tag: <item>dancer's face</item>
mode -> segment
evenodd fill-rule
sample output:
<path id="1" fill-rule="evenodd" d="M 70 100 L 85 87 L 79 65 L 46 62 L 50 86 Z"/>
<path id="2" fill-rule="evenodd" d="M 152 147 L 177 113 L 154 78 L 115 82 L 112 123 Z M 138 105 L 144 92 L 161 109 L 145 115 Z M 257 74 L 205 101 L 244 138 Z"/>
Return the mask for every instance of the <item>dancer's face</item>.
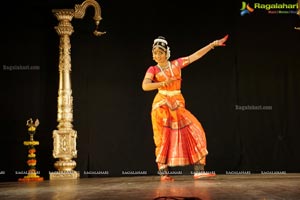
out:
<path id="1" fill-rule="evenodd" d="M 158 47 L 156 47 L 152 50 L 153 60 L 158 63 L 162 63 L 166 61 L 167 60 L 167 56 L 165 51 L 162 49 Z"/>

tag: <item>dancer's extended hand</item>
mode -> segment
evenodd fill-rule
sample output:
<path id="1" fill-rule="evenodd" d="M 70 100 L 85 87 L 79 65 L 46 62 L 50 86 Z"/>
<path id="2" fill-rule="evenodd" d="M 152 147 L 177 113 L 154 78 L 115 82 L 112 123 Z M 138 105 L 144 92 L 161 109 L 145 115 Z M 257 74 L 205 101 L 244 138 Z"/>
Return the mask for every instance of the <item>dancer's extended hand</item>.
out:
<path id="1" fill-rule="evenodd" d="M 217 42 L 217 46 L 226 46 L 225 42 L 226 42 L 229 36 L 228 34 L 222 38 L 216 41 L 219 41 Z"/>

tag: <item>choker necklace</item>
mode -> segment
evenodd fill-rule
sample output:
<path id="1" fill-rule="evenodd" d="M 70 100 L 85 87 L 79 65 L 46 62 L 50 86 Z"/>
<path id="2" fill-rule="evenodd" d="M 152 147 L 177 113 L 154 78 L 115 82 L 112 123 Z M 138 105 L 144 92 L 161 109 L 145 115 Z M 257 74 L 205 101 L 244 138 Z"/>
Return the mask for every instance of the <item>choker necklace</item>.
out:
<path id="1" fill-rule="evenodd" d="M 167 66 L 163 67 L 161 67 L 158 63 L 157 66 L 162 70 L 164 70 L 170 67 L 170 63 L 168 62 Z"/>
<path id="2" fill-rule="evenodd" d="M 157 65 L 159 68 L 161 72 L 162 72 L 166 79 L 168 79 L 168 77 L 164 71 L 164 69 L 166 69 L 170 68 L 170 71 L 173 78 L 174 76 L 174 75 L 171 65 L 170 61 L 168 61 L 168 66 L 163 69 L 160 65 L 157 64 Z"/>

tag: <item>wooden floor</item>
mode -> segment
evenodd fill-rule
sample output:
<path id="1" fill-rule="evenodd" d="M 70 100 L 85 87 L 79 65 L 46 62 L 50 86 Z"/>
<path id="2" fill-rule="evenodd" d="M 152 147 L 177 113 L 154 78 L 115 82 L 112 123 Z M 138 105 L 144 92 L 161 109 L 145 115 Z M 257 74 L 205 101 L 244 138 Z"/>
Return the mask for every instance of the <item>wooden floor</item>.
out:
<path id="1" fill-rule="evenodd" d="M 193 180 L 192 176 L 186 175 L 178 175 L 174 176 L 175 182 L 160 182 L 159 176 L 110 177 L 88 178 L 81 178 L 77 180 L 45 180 L 41 182 L 0 182 L 0 200 L 6 199 L 23 200 L 29 199 L 36 200 L 40 199 L 45 200 L 88 200 L 92 199 L 123 200 L 251 200 L 300 200 L 300 174 L 261 174 L 239 175 L 219 175 L 210 179 Z"/>

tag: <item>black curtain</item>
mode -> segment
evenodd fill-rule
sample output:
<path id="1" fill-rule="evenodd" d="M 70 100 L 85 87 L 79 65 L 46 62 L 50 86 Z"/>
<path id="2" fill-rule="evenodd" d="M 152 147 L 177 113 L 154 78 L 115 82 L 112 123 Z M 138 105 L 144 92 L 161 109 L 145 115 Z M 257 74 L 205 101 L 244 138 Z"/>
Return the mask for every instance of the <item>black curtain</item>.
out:
<path id="1" fill-rule="evenodd" d="M 218 47 L 182 71 L 183 75 L 182 91 L 186 101 L 186 106 L 201 122 L 206 132 L 208 145 L 207 170 L 212 170 L 224 174 L 234 171 L 249 171 L 254 174 L 263 171 L 275 171 L 300 172 L 299 144 L 299 123 L 300 67 L 299 54 L 300 32 L 293 29 L 300 19 L 294 14 L 269 14 L 264 10 L 257 9 L 241 17 L 241 2 L 212 1 L 196 7 L 193 1 L 170 2 L 152 1 L 138 3 L 121 1 L 117 2 L 99 2 L 102 9 L 101 31 L 107 31 L 106 35 L 97 38 L 91 34 L 95 27 L 92 8 L 88 8 L 85 18 L 81 20 L 72 19 L 75 32 L 71 35 L 72 77 L 72 85 L 74 101 L 74 128 L 78 133 L 77 145 L 78 157 L 74 159 L 81 177 L 108 176 L 125 176 L 127 172 L 144 172 L 148 175 L 156 175 L 156 168 L 150 115 L 152 100 L 156 92 L 142 92 L 141 82 L 148 67 L 154 64 L 151 53 L 151 46 L 154 38 L 161 35 L 166 37 L 171 48 L 171 59 L 186 56 L 213 41 L 229 33 L 229 39 L 226 47 Z M 54 29 L 58 22 L 50 10 L 58 8 L 73 8 L 82 1 L 33 1 L 19 4 L 15 9 L 4 9 L 0 16 L 3 24 L 1 42 L 1 94 L 1 148 L 2 156 L 0 180 L 16 180 L 21 177 L 17 172 L 28 170 L 26 164 L 27 150 L 22 141 L 28 139 L 26 120 L 30 118 L 39 118 L 40 122 L 35 138 L 41 142 L 37 149 L 37 168 L 43 177 L 48 178 L 49 172 L 54 170 L 52 131 L 56 129 L 57 124 L 56 120 L 58 79 L 58 52 L 59 38 Z M 35 70 L 16 70 L 9 66 L 36 66 Z M 103 174 L 94 175 L 90 172 L 98 172 Z M 188 167 L 179 169 L 189 171 Z"/>

